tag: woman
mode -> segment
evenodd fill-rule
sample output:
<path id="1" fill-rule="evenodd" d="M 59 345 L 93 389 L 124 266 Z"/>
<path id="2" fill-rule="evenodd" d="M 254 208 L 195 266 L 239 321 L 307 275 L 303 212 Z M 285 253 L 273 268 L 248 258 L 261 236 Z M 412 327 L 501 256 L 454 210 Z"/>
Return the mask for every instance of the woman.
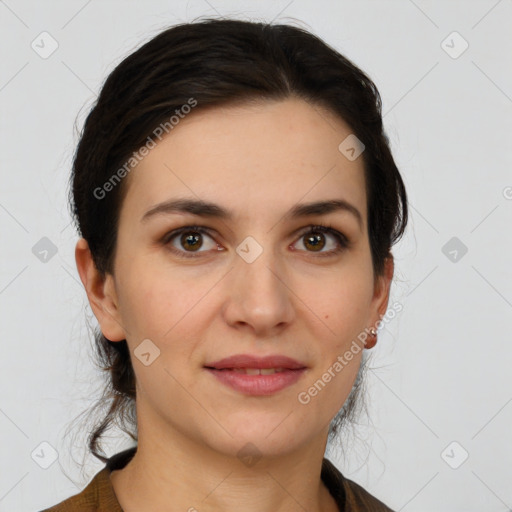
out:
<path id="1" fill-rule="evenodd" d="M 392 245 L 402 236 L 407 222 L 407 194 L 383 133 L 380 97 L 375 85 L 362 71 L 311 33 L 289 26 L 226 20 L 207 20 L 166 29 L 119 64 L 107 79 L 86 123 L 75 155 L 70 199 L 80 235 L 75 252 L 77 267 L 99 326 L 96 338 L 99 353 L 110 373 L 112 409 L 90 438 L 90 451 L 107 464 L 81 493 L 48 510 L 169 511 L 387 511 L 392 510 L 342 474 L 324 456 L 326 445 L 354 411 L 364 352 L 376 344 L 378 327 L 387 309 L 393 273 Z M 108 459 L 98 452 L 98 439 L 115 419 L 137 418 L 130 432 L 137 445 Z"/>

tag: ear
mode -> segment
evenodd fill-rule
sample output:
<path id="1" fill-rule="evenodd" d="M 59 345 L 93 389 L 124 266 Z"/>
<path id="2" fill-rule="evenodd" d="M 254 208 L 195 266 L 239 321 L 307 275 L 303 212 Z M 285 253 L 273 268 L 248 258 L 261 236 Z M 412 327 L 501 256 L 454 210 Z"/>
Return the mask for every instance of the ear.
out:
<path id="1" fill-rule="evenodd" d="M 380 321 L 387 311 L 391 285 L 394 273 L 394 260 L 391 254 L 385 260 L 383 275 L 377 276 L 375 280 L 374 291 L 371 304 L 371 311 L 369 327 L 375 328 L 376 324 Z M 366 348 L 372 348 L 377 343 L 377 336 L 369 338 Z"/>
<path id="2" fill-rule="evenodd" d="M 126 339 L 125 330 L 121 323 L 119 308 L 114 279 L 112 274 L 107 273 L 103 275 L 98 271 L 94 263 L 87 241 L 82 237 L 77 243 L 75 250 L 75 258 L 78 271 L 88 297 L 89 302 L 103 334 L 109 341 L 120 341 Z"/>

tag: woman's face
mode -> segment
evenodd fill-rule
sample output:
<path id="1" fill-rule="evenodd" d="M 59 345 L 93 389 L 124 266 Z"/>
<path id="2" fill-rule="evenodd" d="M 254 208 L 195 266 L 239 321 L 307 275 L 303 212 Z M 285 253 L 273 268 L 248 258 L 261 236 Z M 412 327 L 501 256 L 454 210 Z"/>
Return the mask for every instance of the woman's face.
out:
<path id="1" fill-rule="evenodd" d="M 105 280 L 101 308 L 94 307 L 104 335 L 112 341 L 127 339 L 136 376 L 139 432 L 152 432 L 163 443 L 177 435 L 233 456 L 250 441 L 260 453 L 285 453 L 325 439 L 330 422 L 348 396 L 360 366 L 362 350 L 354 351 L 352 361 L 342 358 L 363 330 L 374 325 L 386 310 L 392 270 L 374 282 L 367 229 L 365 182 L 362 157 L 348 160 L 337 148 L 352 131 L 342 120 L 301 100 L 290 100 L 191 112 L 128 175 L 128 188 L 120 213 L 114 273 Z M 219 378 L 221 371 L 208 369 L 215 362 L 234 355 L 285 356 L 298 362 L 303 370 L 286 370 L 282 376 L 243 375 L 230 369 L 222 371 L 238 384 L 235 388 Z M 162 206 L 179 198 L 218 205 L 210 212 L 227 211 L 226 217 L 189 213 Z M 292 214 L 300 205 L 337 200 L 351 206 L 324 213 Z M 333 234 L 309 229 L 314 224 L 328 224 L 349 242 L 346 246 Z M 174 237 L 171 232 L 187 226 L 199 226 L 205 233 L 190 227 Z M 256 379 L 269 386 L 262 391 Z M 316 393 L 307 391 L 318 381 Z M 341 370 L 334 362 L 344 360 Z"/>

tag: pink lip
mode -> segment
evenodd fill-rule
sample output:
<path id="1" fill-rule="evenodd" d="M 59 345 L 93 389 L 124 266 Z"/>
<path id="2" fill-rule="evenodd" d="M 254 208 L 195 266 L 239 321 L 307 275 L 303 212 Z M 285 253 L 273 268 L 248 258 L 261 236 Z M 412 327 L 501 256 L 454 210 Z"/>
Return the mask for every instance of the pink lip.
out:
<path id="1" fill-rule="evenodd" d="M 276 355 L 260 357 L 244 354 L 233 356 L 205 365 L 207 370 L 224 384 L 239 392 L 250 395 L 259 396 L 271 395 L 297 382 L 306 370 L 306 366 L 299 362 L 286 356 Z M 249 375 L 237 372 L 234 369 L 257 368 L 263 369 L 274 368 L 282 368 L 285 370 L 269 375 Z"/>
<path id="2" fill-rule="evenodd" d="M 283 371 L 269 375 L 249 375 L 238 373 L 232 369 L 216 370 L 218 369 L 207 368 L 207 371 L 211 373 L 224 384 L 242 393 L 250 395 L 260 396 L 273 394 L 295 383 L 302 375 L 305 371 L 305 368 L 293 370 L 287 369 Z"/>
<path id="3" fill-rule="evenodd" d="M 229 368 L 227 369 L 240 368 L 261 368 L 265 369 L 272 368 L 284 368 L 292 370 L 305 369 L 306 365 L 286 356 L 278 355 L 272 355 L 264 357 L 259 357 L 248 354 L 238 354 L 210 363 L 205 364 L 205 368 L 211 368 L 219 370 Z"/>

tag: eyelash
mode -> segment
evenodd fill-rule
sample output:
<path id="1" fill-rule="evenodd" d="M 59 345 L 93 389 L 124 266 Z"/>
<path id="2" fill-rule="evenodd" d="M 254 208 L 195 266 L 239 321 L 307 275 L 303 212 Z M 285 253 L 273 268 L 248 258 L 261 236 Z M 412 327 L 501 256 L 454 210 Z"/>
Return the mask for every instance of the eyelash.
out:
<path id="1" fill-rule="evenodd" d="M 298 239 L 299 239 L 310 233 L 319 233 L 330 234 L 335 237 L 339 245 L 336 249 L 316 254 L 312 251 L 305 251 L 310 252 L 316 257 L 324 257 L 335 256 L 349 247 L 350 243 L 346 236 L 328 224 L 309 225 L 304 232 L 303 230 L 299 235 Z M 207 251 L 200 251 L 196 253 L 188 251 L 181 251 L 171 246 L 170 243 L 174 238 L 183 233 L 190 232 L 205 234 L 213 238 L 209 229 L 194 225 L 185 226 L 166 234 L 162 240 L 163 245 L 168 246 L 171 251 L 179 257 L 186 258 L 196 258 L 202 252 L 209 252 Z"/>

